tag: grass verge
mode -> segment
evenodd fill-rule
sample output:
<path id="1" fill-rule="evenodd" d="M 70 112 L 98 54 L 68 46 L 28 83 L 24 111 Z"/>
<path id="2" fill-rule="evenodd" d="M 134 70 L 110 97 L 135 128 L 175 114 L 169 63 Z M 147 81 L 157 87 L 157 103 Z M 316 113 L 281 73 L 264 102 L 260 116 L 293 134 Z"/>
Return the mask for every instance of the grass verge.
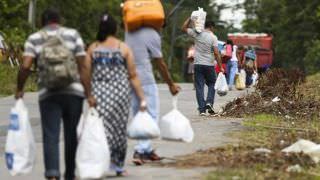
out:
<path id="1" fill-rule="evenodd" d="M 204 150 L 185 156 L 178 157 L 178 161 L 166 165 L 181 168 L 206 167 L 215 167 L 216 169 L 203 178 L 207 180 L 222 179 L 311 179 L 320 180 L 320 165 L 315 163 L 309 156 L 302 153 L 294 153 L 288 154 L 282 153 L 282 149 L 286 148 L 300 139 L 305 139 L 320 144 L 320 116 L 319 112 L 320 108 L 319 104 L 320 96 L 320 73 L 306 78 L 306 82 L 298 80 L 294 84 L 292 80 L 299 79 L 288 75 L 295 75 L 295 72 L 287 72 L 283 70 L 275 70 L 274 72 L 270 72 L 259 82 L 260 90 L 241 99 L 237 99 L 226 106 L 226 110 L 229 110 L 229 116 L 234 117 L 244 117 L 243 125 L 245 130 L 239 132 L 235 132 L 229 135 L 240 140 L 238 144 Z M 280 102 L 269 102 L 276 96 L 280 97 Z M 300 78 L 304 80 L 304 76 L 297 74 Z M 278 83 L 275 79 L 281 79 Z"/>
<path id="2" fill-rule="evenodd" d="M 18 68 L 13 68 L 9 65 L 4 63 L 1 63 L 0 66 L 0 97 L 3 96 L 8 96 L 14 94 L 16 88 L 17 78 Z M 37 90 L 37 87 L 36 78 L 35 74 L 32 74 L 29 78 L 26 84 L 25 89 L 26 92 L 33 92 Z"/>

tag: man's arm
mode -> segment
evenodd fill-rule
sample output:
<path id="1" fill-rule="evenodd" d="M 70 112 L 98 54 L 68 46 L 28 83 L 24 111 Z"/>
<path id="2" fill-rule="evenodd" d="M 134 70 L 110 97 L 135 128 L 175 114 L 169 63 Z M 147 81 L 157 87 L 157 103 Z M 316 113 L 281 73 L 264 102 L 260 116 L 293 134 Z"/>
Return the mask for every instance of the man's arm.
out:
<path id="1" fill-rule="evenodd" d="M 191 22 L 190 16 L 183 24 L 182 27 L 182 31 L 186 33 L 187 33 L 187 30 Z"/>
<path id="2" fill-rule="evenodd" d="M 17 85 L 15 97 L 16 99 L 23 98 L 24 93 L 23 92 L 23 88 L 24 90 L 25 83 L 30 74 L 30 70 L 32 66 L 33 61 L 33 57 L 29 56 L 25 56 L 23 59 L 23 63 L 19 70 L 17 80 Z"/>
<path id="3" fill-rule="evenodd" d="M 85 90 L 85 95 L 88 101 L 89 106 L 92 107 L 96 106 L 96 101 L 92 95 L 91 92 L 91 62 L 90 49 L 88 53 L 86 56 L 78 56 L 77 59 L 79 73 L 81 82 Z"/>
<path id="4" fill-rule="evenodd" d="M 222 62 L 219 51 L 218 47 L 214 46 L 214 55 L 217 61 L 220 68 L 220 71 L 224 73 L 224 70 L 222 66 Z"/>
<path id="5" fill-rule="evenodd" d="M 180 87 L 174 83 L 174 82 L 171 77 L 166 64 L 163 58 L 154 58 L 158 69 L 159 69 L 161 75 L 165 82 L 168 84 L 171 94 L 174 95 L 178 94 L 180 90 Z"/>

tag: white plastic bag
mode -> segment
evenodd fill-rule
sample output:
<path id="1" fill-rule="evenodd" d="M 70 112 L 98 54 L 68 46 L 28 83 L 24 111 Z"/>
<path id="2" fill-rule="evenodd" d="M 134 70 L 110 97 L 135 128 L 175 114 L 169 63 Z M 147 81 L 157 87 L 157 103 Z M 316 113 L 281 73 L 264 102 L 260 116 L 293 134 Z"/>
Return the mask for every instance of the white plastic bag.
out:
<path id="1" fill-rule="evenodd" d="M 282 152 L 289 153 L 300 153 L 302 152 L 306 154 L 312 158 L 312 159 L 315 163 L 319 163 L 320 161 L 320 144 L 317 144 L 308 140 L 300 139 L 295 143 L 288 147 L 282 150 Z"/>
<path id="2" fill-rule="evenodd" d="M 77 133 L 78 141 L 79 141 L 83 131 L 86 119 L 88 115 L 90 107 L 89 106 L 87 102 L 85 101 L 83 104 L 82 112 L 79 122 L 77 126 Z"/>
<path id="3" fill-rule="evenodd" d="M 129 125 L 127 133 L 128 133 L 128 137 L 132 139 L 151 139 L 158 138 L 160 135 L 160 130 L 157 124 L 154 120 L 149 114 L 149 113 L 145 111 L 143 112 L 139 111 L 133 119 L 130 125 Z"/>
<path id="4" fill-rule="evenodd" d="M 256 85 L 257 83 L 257 81 L 259 76 L 257 72 L 254 72 L 253 76 L 252 74 L 252 79 L 253 81 L 252 86 Z"/>
<path id="5" fill-rule="evenodd" d="M 204 29 L 206 18 L 207 13 L 203 10 L 203 8 L 198 7 L 198 10 L 197 11 L 193 11 L 191 15 L 191 19 L 194 23 L 195 29 L 198 33 L 202 32 Z"/>
<path id="6" fill-rule="evenodd" d="M 25 174 L 30 173 L 32 169 L 35 162 L 35 151 L 36 149 L 35 142 L 31 127 L 29 120 L 28 111 L 22 99 L 16 101 L 15 106 L 11 109 L 10 118 L 10 124 L 8 129 L 8 133 L 5 148 L 5 156 L 7 167 L 9 171 L 12 176 Z"/>
<path id="7" fill-rule="evenodd" d="M 190 121 L 177 109 L 177 96 L 173 97 L 173 110 L 168 113 L 164 116 L 162 118 L 160 122 L 161 137 L 164 139 L 180 141 L 188 142 L 188 143 L 193 141 L 194 135 L 193 129 L 192 129 Z"/>
<path id="8" fill-rule="evenodd" d="M 216 90 L 218 95 L 223 96 L 227 95 L 229 89 L 225 75 L 221 72 L 218 75 L 218 77 L 215 84 L 215 90 Z"/>
<path id="9" fill-rule="evenodd" d="M 97 179 L 101 178 L 107 174 L 110 163 L 110 152 L 104 128 L 102 119 L 99 117 L 98 113 L 94 108 L 90 108 L 87 112 L 87 114 L 83 114 L 83 118 L 80 118 L 82 122 L 78 124 L 83 128 L 77 128 L 78 132 L 79 142 L 76 154 L 76 161 L 77 173 L 80 179 Z"/>

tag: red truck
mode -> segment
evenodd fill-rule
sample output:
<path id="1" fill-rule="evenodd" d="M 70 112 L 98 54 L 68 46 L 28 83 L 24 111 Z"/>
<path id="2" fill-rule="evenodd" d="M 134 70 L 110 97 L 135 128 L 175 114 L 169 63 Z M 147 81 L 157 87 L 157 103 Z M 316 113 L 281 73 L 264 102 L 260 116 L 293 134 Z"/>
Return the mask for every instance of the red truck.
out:
<path id="1" fill-rule="evenodd" d="M 235 45 L 242 45 L 246 47 L 250 46 L 254 47 L 256 52 L 258 61 L 257 62 L 259 70 L 263 71 L 271 67 L 273 60 L 273 54 L 272 43 L 273 37 L 270 35 L 263 33 L 259 33 L 255 34 L 251 33 L 230 33 L 232 34 L 228 34 L 228 39 L 232 40 Z"/>

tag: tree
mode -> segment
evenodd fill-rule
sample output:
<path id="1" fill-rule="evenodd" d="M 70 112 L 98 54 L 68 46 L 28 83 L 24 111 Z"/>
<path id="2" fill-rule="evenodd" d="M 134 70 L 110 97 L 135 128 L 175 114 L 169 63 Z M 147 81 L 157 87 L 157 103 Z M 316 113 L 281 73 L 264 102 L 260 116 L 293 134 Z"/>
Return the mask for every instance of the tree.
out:
<path id="1" fill-rule="evenodd" d="M 117 0 L 73 0 L 69 1 L 63 0 L 37 0 L 36 9 L 36 29 L 33 29 L 27 22 L 28 12 L 28 6 L 29 0 L 0 0 L 0 22 L 3 29 L 1 29 L 5 35 L 8 42 L 14 42 L 15 45 L 19 46 L 23 45 L 24 41 L 31 32 L 41 28 L 41 13 L 50 6 L 58 8 L 62 15 L 63 19 L 62 23 L 67 26 L 78 30 L 86 43 L 87 44 L 92 42 L 95 40 L 99 19 L 102 13 L 106 11 L 114 16 L 118 21 L 120 25 L 122 19 L 121 14 L 120 3 L 123 1 Z M 185 51 L 190 41 L 180 30 L 181 25 L 186 18 L 191 15 L 191 12 L 202 6 L 208 13 L 207 19 L 210 19 L 214 21 L 219 25 L 216 32 L 219 37 L 223 37 L 225 40 L 228 31 L 232 29 L 232 26 L 223 22 L 219 21 L 219 15 L 224 6 L 218 6 L 214 0 L 199 0 L 193 1 L 189 0 L 185 0 L 181 7 L 176 12 L 176 18 L 171 17 L 167 21 L 167 27 L 161 32 L 163 39 L 163 51 L 166 60 L 170 55 L 170 46 L 172 38 L 171 35 L 175 34 L 173 50 L 174 53 L 172 58 L 173 62 L 172 72 L 173 72 L 176 79 L 180 79 L 182 62 Z M 170 12 L 179 0 L 162 0 L 166 13 Z M 119 37 L 123 37 L 123 29 L 119 28 Z"/>
<path id="2" fill-rule="evenodd" d="M 294 67 L 299 67 L 307 71 L 308 71 L 306 62 L 310 63 L 310 60 L 304 62 L 304 60 L 309 51 L 314 45 L 313 41 L 320 38 L 320 32 L 317 30 L 320 28 L 319 13 L 320 1 L 308 0 L 303 1 L 297 0 L 246 0 L 244 4 L 247 18 L 243 23 L 244 30 L 250 32 L 264 32 L 272 34 L 274 37 L 275 61 L 277 66 L 289 68 Z"/>

